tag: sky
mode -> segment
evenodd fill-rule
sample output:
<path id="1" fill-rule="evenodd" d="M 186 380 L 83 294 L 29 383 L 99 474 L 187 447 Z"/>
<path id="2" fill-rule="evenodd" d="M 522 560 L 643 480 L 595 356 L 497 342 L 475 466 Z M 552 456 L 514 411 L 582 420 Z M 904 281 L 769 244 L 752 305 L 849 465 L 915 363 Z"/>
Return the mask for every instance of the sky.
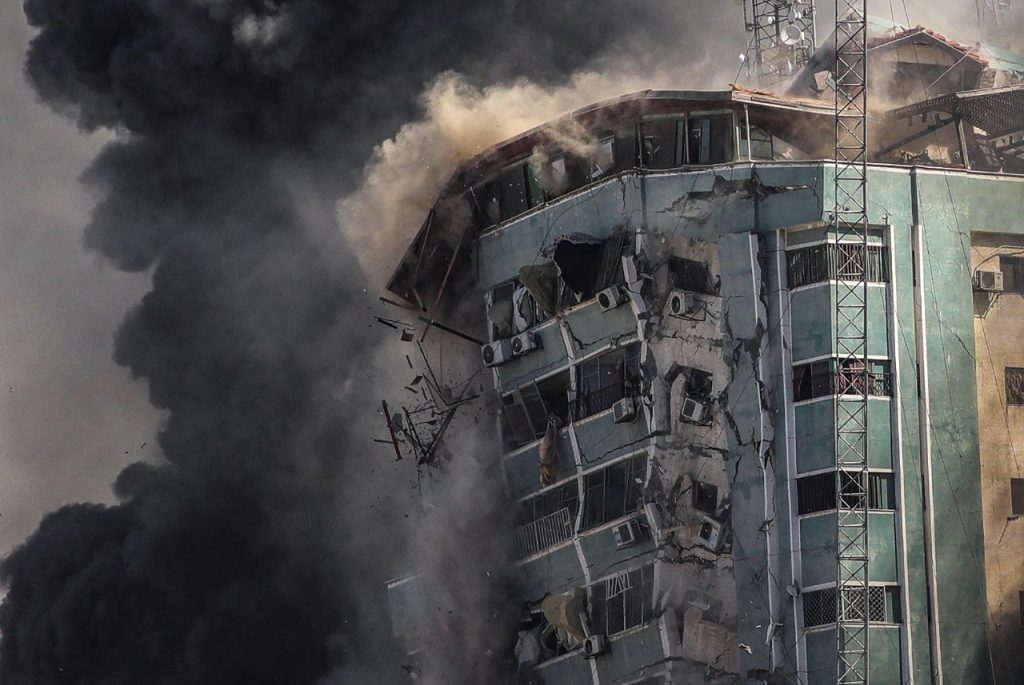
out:
<path id="1" fill-rule="evenodd" d="M 77 179 L 108 137 L 102 133 L 84 134 L 38 102 L 22 75 L 22 65 L 30 32 L 17 2 L 0 3 L 0 278 L 0 349 L 2 353 L 0 424 L 0 550 L 7 551 L 36 528 L 43 513 L 63 503 L 77 500 L 112 501 L 111 483 L 118 470 L 134 460 L 156 458 L 155 434 L 160 414 L 148 404 L 146 388 L 112 360 L 113 333 L 125 310 L 147 290 L 145 274 L 127 274 L 105 267 L 99 259 L 82 248 L 82 230 L 93 203 Z"/>
<path id="2" fill-rule="evenodd" d="M 370 448 L 379 386 L 396 382 L 379 353 L 381 333 L 368 330 L 380 274 L 418 222 L 394 209 L 430 200 L 439 172 L 474 151 L 451 149 L 474 126 L 481 146 L 597 98 L 651 86 L 723 85 L 734 76 L 745 42 L 738 6 L 718 1 L 625 0 L 600 4 L 600 10 L 563 17 L 562 6 L 506 0 L 492 5 L 513 23 L 498 37 L 481 5 L 450 0 L 409 12 L 403 2 L 357 5 L 355 22 L 324 0 L 290 0 L 294 14 L 276 13 L 277 3 L 240 0 L 139 1 L 168 22 L 164 33 L 116 2 L 110 14 L 59 0 L 30 0 L 39 23 L 51 29 L 37 56 L 33 78 L 47 105 L 24 79 L 23 65 L 31 33 L 19 2 L 0 3 L 0 475 L 0 554 L 31 540 L 6 568 L 7 579 L 28 579 L 85 535 L 47 591 L 59 598 L 68 581 L 97 589 L 85 598 L 106 597 L 141 579 L 161 591 L 140 594 L 136 603 L 164 616 L 164 601 L 184 593 L 196 601 L 171 627 L 190 638 L 183 664 L 156 657 L 138 666 L 213 682 L 220 673 L 209 652 L 224 625 L 252 628 L 334 601 L 380 631 L 379 597 L 358 582 L 378 584 L 383 571 L 365 566 L 374 553 L 397 565 L 408 560 L 393 551 L 365 553 L 386 536 L 365 534 L 384 519 L 399 549 L 416 533 L 401 524 L 415 477 Z M 352 629 L 338 629 L 339 615 L 324 615 L 322 627 L 279 625 L 279 633 L 243 634 L 253 644 L 280 644 L 283 634 L 338 637 L 314 655 L 320 669 L 350 659 Z M 901 1 L 877 6 L 900 22 L 926 6 L 928 23 L 949 32 L 973 17 L 972 2 L 948 2 L 951 11 L 937 15 L 934 3 Z M 66 626 L 79 668 L 110 668 L 82 656 L 98 650 L 78 642 L 93 616 L 52 616 Z M 441 164 L 412 184 L 419 198 L 386 194 L 428 152 Z M 299 574 L 308 581 L 261 614 L 248 612 L 251 601 Z M 126 37 L 106 74 L 93 58 L 121 31 Z M 17 669 L 45 671 L 54 654 L 21 652 Z M 106 503 L 65 508 L 33 536 L 46 513 L 75 502 Z M 194 554 L 177 566 L 166 558 L 184 545 Z M 387 651 L 363 657 L 369 671 L 390 658 Z M 390 508 L 375 492 L 402 490 Z M 95 552 L 108 546 L 121 552 L 116 562 Z M 53 673 L 27 681 L 37 685 L 61 681 Z M 45 593 L 29 601 L 47 609 L 54 600 Z M 345 578 L 335 586 L 323 577 L 334 571 Z M 202 537 L 223 523 L 227 534 Z M 435 78 L 453 68 L 466 76 Z"/>

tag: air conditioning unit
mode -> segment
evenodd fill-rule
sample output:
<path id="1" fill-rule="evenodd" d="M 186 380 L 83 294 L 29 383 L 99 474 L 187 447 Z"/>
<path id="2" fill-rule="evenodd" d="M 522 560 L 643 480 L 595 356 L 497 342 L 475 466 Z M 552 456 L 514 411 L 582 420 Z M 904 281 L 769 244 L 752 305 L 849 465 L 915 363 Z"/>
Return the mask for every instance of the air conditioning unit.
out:
<path id="1" fill-rule="evenodd" d="M 627 297 L 620 286 L 615 285 L 601 291 L 597 295 L 597 300 L 603 311 L 608 311 L 616 308 L 620 305 L 627 301 Z"/>
<path id="2" fill-rule="evenodd" d="M 606 636 L 599 634 L 586 637 L 583 644 L 583 656 L 588 659 L 595 658 L 607 652 L 609 647 Z"/>
<path id="3" fill-rule="evenodd" d="M 633 398 L 628 397 L 619 400 L 612 406 L 614 421 L 616 423 L 628 423 L 633 422 L 636 418 L 636 403 Z"/>
<path id="4" fill-rule="evenodd" d="M 698 313 L 701 307 L 701 303 L 692 292 L 681 290 L 676 290 L 671 293 L 669 299 L 669 313 L 672 317 L 684 319 L 691 319 Z"/>
<path id="5" fill-rule="evenodd" d="M 511 340 L 511 349 L 513 356 L 517 357 L 525 355 L 539 347 L 539 338 L 535 332 L 527 331 L 516 335 Z"/>
<path id="6" fill-rule="evenodd" d="M 1004 288 L 1003 281 L 1003 272 L 996 270 L 976 270 L 974 277 L 974 286 L 976 290 L 990 292 L 1002 292 Z"/>
<path id="7" fill-rule="evenodd" d="M 484 364 L 490 367 L 498 366 L 510 360 L 513 356 L 513 349 L 511 340 L 507 339 L 501 339 L 482 346 L 481 351 Z"/>
<path id="8" fill-rule="evenodd" d="M 613 527 L 613 534 L 617 549 L 621 549 L 630 546 L 640 539 L 641 531 L 638 523 L 635 519 Z"/>
<path id="9" fill-rule="evenodd" d="M 702 546 L 712 551 L 718 551 L 722 542 L 722 524 L 708 517 L 703 517 L 698 533 L 698 543 Z"/>
<path id="10" fill-rule="evenodd" d="M 708 402 L 686 395 L 684 398 L 680 414 L 680 419 L 685 422 L 696 424 L 703 424 L 707 422 L 709 411 Z"/>

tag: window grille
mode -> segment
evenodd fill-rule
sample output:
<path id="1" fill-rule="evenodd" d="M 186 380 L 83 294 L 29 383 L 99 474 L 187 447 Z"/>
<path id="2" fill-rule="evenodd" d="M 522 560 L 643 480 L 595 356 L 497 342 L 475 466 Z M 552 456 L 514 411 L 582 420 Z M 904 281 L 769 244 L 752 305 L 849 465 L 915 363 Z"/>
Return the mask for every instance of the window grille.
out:
<path id="1" fill-rule="evenodd" d="M 827 588 L 820 590 L 803 593 L 804 628 L 808 628 L 835 623 L 837 607 L 837 596 L 835 588 Z"/>
<path id="2" fill-rule="evenodd" d="M 1005 367 L 1006 401 L 1008 405 L 1024 405 L 1024 368 Z"/>
<path id="3" fill-rule="evenodd" d="M 803 596 L 804 629 L 835 623 L 838 609 L 837 602 L 837 588 L 826 588 L 821 590 L 805 592 Z M 871 586 L 868 593 L 868 621 L 875 623 L 902 623 L 899 586 Z M 847 590 L 845 608 L 847 621 L 863 620 L 863 594 L 859 589 Z"/>
<path id="4" fill-rule="evenodd" d="M 867 280 L 871 282 L 888 282 L 888 248 L 880 245 L 867 245 L 867 263 L 865 264 L 864 245 L 855 243 L 825 243 L 787 251 L 787 266 L 789 289 L 833 279 L 842 280 L 859 280 L 861 273 L 866 273 Z"/>
<path id="5" fill-rule="evenodd" d="M 644 624 L 653 618 L 653 566 L 649 565 L 638 569 L 620 573 L 604 581 L 596 583 L 590 587 L 591 628 L 598 634 L 613 635 Z"/>
<path id="6" fill-rule="evenodd" d="M 835 471 L 800 478 L 797 482 L 798 508 L 798 514 L 802 515 L 835 509 L 836 491 Z"/>
<path id="7" fill-rule="evenodd" d="M 646 472 L 646 455 L 637 456 L 615 463 L 599 471 L 586 475 L 584 481 L 585 502 L 583 529 L 589 529 L 622 517 L 641 508 L 642 504 L 642 485 Z"/>

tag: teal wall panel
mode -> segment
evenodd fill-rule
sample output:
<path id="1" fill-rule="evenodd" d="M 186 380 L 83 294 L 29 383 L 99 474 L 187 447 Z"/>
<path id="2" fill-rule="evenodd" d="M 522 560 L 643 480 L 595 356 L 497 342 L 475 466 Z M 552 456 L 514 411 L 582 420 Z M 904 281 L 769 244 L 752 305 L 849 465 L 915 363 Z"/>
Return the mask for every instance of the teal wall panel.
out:
<path id="1" fill-rule="evenodd" d="M 835 467 L 834 404 L 830 397 L 798 405 L 794 408 L 797 463 L 798 474 Z"/>
<path id="2" fill-rule="evenodd" d="M 837 521 L 834 513 L 806 517 L 800 518 L 801 539 L 802 587 L 810 587 L 823 584 L 835 584 L 837 576 L 836 553 Z"/>
<path id="3" fill-rule="evenodd" d="M 807 685 L 835 685 L 837 681 L 837 638 L 835 629 L 817 630 L 806 635 L 807 658 Z"/>
<path id="4" fill-rule="evenodd" d="M 578 444 L 583 468 L 588 469 L 625 454 L 646 450 L 650 436 L 646 421 L 642 413 L 632 422 L 615 424 L 611 410 L 573 424 Z"/>
<path id="5" fill-rule="evenodd" d="M 869 656 L 869 684 L 874 685 L 901 685 L 904 681 L 902 674 L 902 659 L 901 630 L 896 627 L 870 627 L 869 632 L 868 642 Z"/>
<path id="6" fill-rule="evenodd" d="M 566 592 L 576 587 L 585 587 L 586 583 L 577 552 L 573 544 L 557 549 L 543 556 L 514 567 L 510 575 L 516 583 L 521 597 L 528 601 L 538 602 L 546 595 Z"/>
<path id="7" fill-rule="evenodd" d="M 582 357 L 614 342 L 637 336 L 637 320 L 629 303 L 625 303 L 609 311 L 603 311 L 596 301 L 578 308 L 566 315 L 565 319 L 570 331 L 570 339 L 577 357 Z"/>
<path id="8" fill-rule="evenodd" d="M 569 363 L 559 324 L 553 320 L 533 329 L 540 340 L 539 348 L 525 355 L 515 358 L 497 367 L 502 391 L 509 392 L 525 382 L 557 370 Z"/>
<path id="9" fill-rule="evenodd" d="M 869 545 L 869 574 L 871 582 L 898 582 L 896 531 L 895 515 L 891 513 L 869 513 L 868 541 Z"/>

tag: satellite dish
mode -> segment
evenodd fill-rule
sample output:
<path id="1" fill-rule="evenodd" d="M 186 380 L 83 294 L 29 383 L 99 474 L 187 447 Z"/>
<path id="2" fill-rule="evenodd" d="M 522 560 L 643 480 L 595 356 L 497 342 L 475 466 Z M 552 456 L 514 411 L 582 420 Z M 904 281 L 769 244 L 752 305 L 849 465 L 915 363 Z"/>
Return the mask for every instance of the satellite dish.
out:
<path id="1" fill-rule="evenodd" d="M 803 31 L 796 24 L 789 24 L 781 28 L 780 37 L 781 43 L 788 46 L 792 46 L 801 42 L 804 37 Z"/>

